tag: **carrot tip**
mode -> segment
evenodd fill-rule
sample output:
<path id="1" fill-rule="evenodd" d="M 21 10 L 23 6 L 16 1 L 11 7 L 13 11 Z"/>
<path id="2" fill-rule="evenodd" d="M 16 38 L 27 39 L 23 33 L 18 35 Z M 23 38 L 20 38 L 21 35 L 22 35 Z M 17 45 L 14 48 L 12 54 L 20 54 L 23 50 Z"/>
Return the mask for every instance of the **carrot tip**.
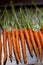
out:
<path id="1" fill-rule="evenodd" d="M 7 59 L 8 58 L 6 58 L 3 65 L 6 65 Z"/>
<path id="2" fill-rule="evenodd" d="M 36 61 L 38 62 L 38 58 L 36 58 L 37 60 Z"/>
<path id="3" fill-rule="evenodd" d="M 20 58 L 20 63 L 22 63 L 21 59 Z"/>
<path id="4" fill-rule="evenodd" d="M 30 56 L 33 58 L 33 55 Z"/>
<path id="5" fill-rule="evenodd" d="M 33 54 L 31 52 L 30 54 L 33 59 Z"/>
<path id="6" fill-rule="evenodd" d="M 42 61 L 42 59 L 40 59 L 40 64 Z"/>
<path id="7" fill-rule="evenodd" d="M 19 61 L 17 61 L 17 64 L 19 64 Z"/>
<path id="8" fill-rule="evenodd" d="M 9 60 L 12 62 L 12 59 Z"/>
<path id="9" fill-rule="evenodd" d="M 3 65 L 6 65 L 6 61 L 5 61 Z"/>
<path id="10" fill-rule="evenodd" d="M 27 62 L 28 61 L 23 62 L 26 64 Z"/>

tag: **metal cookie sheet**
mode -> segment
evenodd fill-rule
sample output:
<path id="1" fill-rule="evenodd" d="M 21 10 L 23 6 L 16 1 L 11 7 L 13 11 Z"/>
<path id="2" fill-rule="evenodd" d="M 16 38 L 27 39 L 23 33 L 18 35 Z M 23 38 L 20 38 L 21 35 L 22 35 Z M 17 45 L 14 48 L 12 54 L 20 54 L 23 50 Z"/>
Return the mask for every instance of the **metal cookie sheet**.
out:
<path id="1" fill-rule="evenodd" d="M 36 65 L 37 64 L 38 65 L 38 64 L 43 64 L 43 57 L 42 57 L 42 62 L 40 63 L 40 57 L 38 56 L 38 62 L 37 60 L 34 51 L 33 51 L 33 57 L 31 57 L 27 45 L 26 45 L 27 64 L 24 64 L 24 62 L 23 62 L 22 47 L 21 47 L 21 42 L 18 43 L 20 44 L 20 53 L 21 53 L 22 64 L 19 62 L 19 65 L 26 65 L 29 64 L 29 65 L 34 64 Z M 8 53 L 8 59 L 7 59 L 7 62 L 6 65 L 18 65 L 16 63 L 15 57 L 12 49 L 12 55 L 13 55 L 13 58 L 12 58 L 12 63 L 10 62 L 10 58 L 9 58 L 9 50 L 7 52 Z M 3 49 L 2 49 L 2 62 L 3 62 L 3 57 L 4 57 Z M 3 36 L 1 35 L 1 40 L 3 40 Z M 2 41 L 2 48 L 3 48 L 3 41 Z M 7 49 L 8 49 L 8 44 L 7 44 Z M 2 64 L 3 65 L 3 63 Z M 7 42 L 8 43 L 8 42 Z M 26 44 L 26 43 L 25 43 Z"/>

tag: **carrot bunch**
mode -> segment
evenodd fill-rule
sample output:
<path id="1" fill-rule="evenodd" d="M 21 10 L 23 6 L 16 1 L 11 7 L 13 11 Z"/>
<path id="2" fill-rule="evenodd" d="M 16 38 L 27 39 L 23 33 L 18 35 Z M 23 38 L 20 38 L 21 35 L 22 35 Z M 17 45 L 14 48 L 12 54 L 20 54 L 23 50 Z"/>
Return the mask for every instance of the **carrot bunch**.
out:
<path id="1" fill-rule="evenodd" d="M 4 49 L 4 59 L 3 59 L 4 61 L 3 62 L 4 62 L 4 65 L 6 64 L 7 61 L 8 53 L 7 52 L 9 50 L 9 58 L 10 58 L 10 60 L 12 62 L 12 49 L 13 49 L 13 52 L 15 56 L 16 61 L 18 63 L 20 61 L 22 63 L 21 53 L 20 53 L 20 44 L 21 44 L 21 48 L 23 49 L 21 51 L 22 51 L 23 59 L 25 64 L 27 63 L 26 46 L 27 45 L 30 55 L 33 58 L 33 56 L 34 54 L 33 54 L 33 51 L 34 51 L 36 58 L 38 62 L 38 55 L 40 55 L 40 62 L 42 61 L 42 49 L 43 49 L 43 26 L 42 26 L 42 29 L 39 29 L 36 31 L 35 27 L 32 25 L 32 22 L 30 23 L 31 20 L 30 20 L 32 16 L 32 13 L 30 14 L 30 12 L 27 12 L 27 9 L 25 8 L 25 11 L 22 8 L 19 9 L 20 11 L 19 12 L 20 12 L 20 15 L 18 16 L 23 19 L 21 21 L 24 21 L 21 23 L 21 22 L 19 22 L 19 19 L 15 11 L 13 3 L 11 2 L 12 15 L 10 20 L 10 17 L 8 12 L 7 9 L 5 8 L 5 12 L 4 12 L 4 25 L 3 25 L 3 49 Z M 2 54 L 2 43 L 0 38 L 0 65 L 1 65 L 1 58 L 2 57 L 1 54 Z M 8 41 L 8 50 L 7 50 L 7 41 Z M 19 39 L 21 43 L 19 43 Z M 6 22 L 6 20 L 8 21 Z M 24 28 L 22 29 L 22 28 Z M 24 13 L 25 12 L 25 13 Z M 40 25 L 39 25 L 40 26 Z"/>
<path id="2" fill-rule="evenodd" d="M 32 52 L 32 46 L 33 46 L 34 52 L 35 52 L 36 57 L 38 61 L 38 50 L 39 50 L 39 53 L 40 53 L 40 61 L 42 61 L 42 47 L 41 47 L 41 42 L 40 41 L 43 41 L 39 39 L 39 36 L 40 36 L 40 38 L 42 38 L 42 34 L 40 30 L 40 34 L 39 33 L 37 33 L 37 31 L 34 32 L 33 30 L 35 30 L 35 27 L 34 26 L 32 27 L 31 23 L 30 23 L 31 14 L 29 18 L 28 12 L 27 12 L 27 9 L 25 9 L 26 13 L 27 16 L 26 17 L 24 11 L 21 9 L 21 16 L 22 16 L 24 22 L 25 23 L 27 24 L 28 30 L 24 28 L 24 34 L 27 42 L 31 53 Z M 28 16 L 28 19 L 27 19 Z M 38 37 L 38 40 L 37 40 Z M 38 44 L 38 47 L 37 47 Z M 32 30 L 32 29 L 34 29 Z M 38 43 L 36 44 L 36 43 Z M 38 49 L 36 50 L 36 49 Z M 23 17 L 24 17 L 24 18 Z M 28 21 L 29 21 L 29 22 Z M 38 24 L 38 23 L 37 23 Z M 25 26 L 26 27 L 26 26 Z M 36 32 L 36 33 L 35 32 Z M 37 34 L 36 34 L 37 33 Z M 39 34 L 39 35 L 38 34 Z M 32 45 L 31 44 L 32 44 Z M 31 46 L 30 45 L 31 45 Z M 40 45 L 40 46 L 39 45 Z M 40 50 L 39 49 L 40 49 Z M 32 53 L 31 54 L 32 54 Z"/>
<path id="3" fill-rule="evenodd" d="M 38 60 L 38 54 L 40 54 L 40 63 L 42 60 L 42 53 L 43 45 L 42 40 L 43 42 L 42 38 L 43 40 L 43 35 L 41 30 L 35 31 L 33 31 L 30 27 L 29 29 L 25 28 L 26 29 L 20 29 L 20 30 L 12 28 L 12 31 L 11 32 L 7 32 L 5 29 L 3 32 L 3 37 L 4 51 L 4 65 L 7 60 L 7 45 L 6 47 L 7 43 L 6 44 L 7 41 L 5 40 L 8 40 L 8 46 L 9 52 L 9 56 L 12 62 L 12 49 L 13 47 L 15 57 L 18 62 L 19 62 L 19 59 L 21 63 L 22 60 L 20 52 L 20 48 L 19 39 L 20 39 L 22 47 L 22 50 L 24 62 L 25 64 L 27 62 L 26 51 L 26 46 L 25 45 L 27 44 L 29 52 L 30 50 L 30 55 L 33 56 L 32 50 L 33 51 L 34 50 L 37 60 Z M 26 44 L 25 42 L 26 39 Z M 39 49 L 39 53 L 38 51 Z M 6 33 L 7 33 L 8 34 L 6 34 Z M 7 38 L 6 36 L 7 35 Z"/>
<path id="4" fill-rule="evenodd" d="M 15 30 L 14 25 L 12 25 L 11 30 L 12 31 L 8 31 L 5 29 L 3 29 L 3 41 L 4 55 L 4 64 L 6 64 L 7 58 L 7 50 L 8 52 L 7 47 L 7 40 L 8 42 L 9 56 L 9 57 L 12 62 L 12 49 L 13 47 L 13 51 L 17 62 L 19 62 L 19 59 L 22 64 L 22 60 L 20 52 L 20 47 L 19 40 L 20 38 L 22 48 L 22 52 L 24 61 L 25 64 L 27 61 L 26 49 L 26 43 L 27 44 L 28 49 L 30 52 L 31 57 L 33 57 L 33 52 L 32 51 L 34 50 L 36 57 L 37 61 L 38 59 L 38 54 L 40 54 L 40 63 L 42 60 L 42 56 L 43 42 L 43 35 L 41 30 L 35 31 L 32 30 L 30 22 L 28 24 L 27 21 L 29 20 L 26 20 L 26 18 L 24 14 L 24 11 L 22 15 L 21 13 L 22 18 L 24 16 L 23 20 L 25 24 L 27 24 L 27 26 L 26 28 L 24 24 L 24 29 L 21 28 L 22 24 L 21 26 L 19 22 L 18 24 L 18 17 L 17 19 L 16 13 L 14 13 L 15 15 L 14 14 L 15 19 L 17 22 L 14 22 L 15 25 L 16 23 L 16 28 Z M 26 41 L 26 42 L 25 44 L 25 39 Z M 39 53 L 38 51 L 39 49 Z M 24 20 L 24 18 L 25 18 L 25 19 Z M 18 28 L 19 28 L 19 29 L 18 30 Z"/>

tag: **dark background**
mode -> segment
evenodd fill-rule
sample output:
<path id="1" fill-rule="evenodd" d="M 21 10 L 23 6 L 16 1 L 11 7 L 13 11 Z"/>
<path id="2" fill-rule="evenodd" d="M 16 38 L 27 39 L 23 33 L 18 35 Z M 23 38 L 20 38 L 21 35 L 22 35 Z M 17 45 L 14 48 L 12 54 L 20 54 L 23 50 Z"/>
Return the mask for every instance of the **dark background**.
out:
<path id="1" fill-rule="evenodd" d="M 32 0 L 13 0 L 15 6 L 16 5 L 22 5 L 20 4 L 25 5 L 30 5 Z M 10 1 L 12 0 L 0 0 L 0 6 L 6 5 L 6 4 L 10 5 Z M 40 5 L 38 4 L 43 5 L 43 0 L 34 0 L 36 4 L 37 4 Z"/>
<path id="2" fill-rule="evenodd" d="M 15 5 L 22 4 L 30 4 L 31 0 L 13 0 L 13 1 Z M 9 5 L 11 0 L 0 0 L 0 5 L 4 5 L 8 4 Z"/>

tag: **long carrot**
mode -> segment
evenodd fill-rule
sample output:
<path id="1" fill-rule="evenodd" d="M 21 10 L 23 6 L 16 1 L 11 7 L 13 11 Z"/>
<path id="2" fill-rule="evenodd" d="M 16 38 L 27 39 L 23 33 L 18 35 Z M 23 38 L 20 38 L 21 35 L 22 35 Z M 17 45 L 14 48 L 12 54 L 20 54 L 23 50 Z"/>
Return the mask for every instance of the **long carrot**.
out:
<path id="1" fill-rule="evenodd" d="M 19 32 L 21 42 L 22 48 L 22 50 L 24 62 L 25 64 L 27 62 L 26 55 L 26 48 L 24 38 L 23 30 L 21 28 Z"/>
<path id="2" fill-rule="evenodd" d="M 42 30 L 38 30 L 38 35 L 39 33 L 40 40 L 42 44 L 42 49 L 43 47 L 43 35 L 41 31 Z"/>
<path id="3" fill-rule="evenodd" d="M 19 60 L 19 58 L 17 52 L 16 46 L 16 42 L 14 34 L 14 28 L 12 26 L 12 32 L 11 30 L 12 34 L 12 39 L 13 45 L 14 53 L 16 57 L 17 63 Z"/>
<path id="4" fill-rule="evenodd" d="M 42 60 L 42 49 L 41 44 L 38 33 L 39 32 L 35 31 L 34 34 L 35 39 L 37 43 L 40 55 L 40 63 Z"/>
<path id="5" fill-rule="evenodd" d="M 34 36 L 33 32 L 31 28 L 29 28 L 29 32 L 32 43 L 36 56 L 36 57 L 38 61 L 38 50 L 36 44 L 34 37 Z"/>
<path id="6" fill-rule="evenodd" d="M 0 65 L 2 64 L 2 46 L 1 37 L 1 33 L 0 35 Z"/>
<path id="7" fill-rule="evenodd" d="M 21 59 L 20 50 L 19 39 L 19 33 L 17 29 L 16 29 L 15 33 L 16 37 L 16 41 L 17 51 L 20 61 L 21 62 L 22 62 Z"/>
<path id="8" fill-rule="evenodd" d="M 4 65 L 6 64 L 7 58 L 7 48 L 6 39 L 7 41 L 6 36 L 6 30 L 4 28 L 3 33 L 3 41 L 4 53 Z"/>
<path id="9" fill-rule="evenodd" d="M 29 52 L 30 50 L 30 54 L 33 58 L 32 50 L 32 46 L 29 34 L 28 35 L 28 30 L 26 29 L 24 29 L 24 33 L 26 40 L 28 46 Z"/>
<path id="10" fill-rule="evenodd" d="M 9 52 L 9 56 L 12 63 L 12 43 L 11 36 L 11 32 L 8 32 L 8 42 Z"/>

